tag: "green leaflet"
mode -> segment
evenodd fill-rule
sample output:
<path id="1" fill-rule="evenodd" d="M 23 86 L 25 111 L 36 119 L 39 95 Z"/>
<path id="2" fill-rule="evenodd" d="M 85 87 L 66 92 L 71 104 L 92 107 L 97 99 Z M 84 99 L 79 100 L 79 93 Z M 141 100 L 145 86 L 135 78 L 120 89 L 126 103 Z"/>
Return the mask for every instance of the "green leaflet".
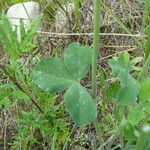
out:
<path id="1" fill-rule="evenodd" d="M 145 117 L 145 113 L 143 112 L 144 111 L 139 108 L 135 108 L 131 110 L 128 115 L 127 119 L 131 124 L 136 125 Z"/>
<path id="2" fill-rule="evenodd" d="M 85 46 L 81 46 L 77 43 L 72 43 L 67 47 L 65 51 L 64 57 L 63 59 L 57 58 L 51 58 L 43 60 L 37 64 L 32 73 L 35 84 L 37 85 L 44 90 L 51 92 L 60 92 L 66 90 L 68 91 L 65 94 L 65 101 L 69 112 L 73 118 L 74 122 L 79 126 L 81 126 L 81 127 L 90 123 L 95 120 L 96 114 L 96 105 L 94 101 L 90 95 L 86 90 L 86 89 L 81 86 L 79 81 L 86 75 L 90 68 L 91 62 L 91 54 L 92 50 L 89 47 Z"/>
<path id="3" fill-rule="evenodd" d="M 74 43 L 70 44 L 65 50 L 64 57 L 65 66 L 66 64 L 67 69 L 71 75 L 74 79 L 75 80 L 79 80 L 81 79 L 86 75 L 90 68 L 92 57 L 92 52 L 90 47 L 86 46 L 80 46 L 80 45 L 76 43 Z"/>
<path id="4" fill-rule="evenodd" d="M 129 76 L 127 77 L 125 82 L 123 82 L 122 87 L 119 91 L 117 100 L 118 100 L 119 103 L 124 105 L 128 105 L 135 104 L 133 103 L 137 100 L 137 96 L 139 92 L 138 87 L 138 85 L 135 79 Z"/>
<path id="5" fill-rule="evenodd" d="M 129 74 L 132 70 L 132 66 L 129 60 L 129 55 L 127 53 L 119 55 L 116 59 L 114 59 L 110 60 L 109 63 L 112 69 L 112 73 L 119 79 L 121 83 L 121 87 L 118 93 L 117 99 L 119 103 L 119 104 L 124 105 L 128 105 L 132 104 L 137 100 L 137 96 L 139 93 L 138 82 Z"/>
<path id="6" fill-rule="evenodd" d="M 53 92 L 58 92 L 63 91 L 69 88 L 73 81 L 71 78 L 71 77 L 66 69 L 63 59 L 55 58 L 48 58 L 50 59 L 43 60 L 38 64 L 37 65 L 34 69 L 32 75 L 33 73 L 33 77 L 34 81 L 38 86 L 46 91 Z"/>
<path id="7" fill-rule="evenodd" d="M 74 83 L 69 89 L 68 89 L 64 96 L 65 102 L 68 110 L 72 117 L 73 117 L 76 124 L 82 127 L 90 122 L 92 122 L 95 117 L 96 119 L 96 109 L 95 104 L 91 96 L 86 90 L 86 89 L 79 84 Z"/>

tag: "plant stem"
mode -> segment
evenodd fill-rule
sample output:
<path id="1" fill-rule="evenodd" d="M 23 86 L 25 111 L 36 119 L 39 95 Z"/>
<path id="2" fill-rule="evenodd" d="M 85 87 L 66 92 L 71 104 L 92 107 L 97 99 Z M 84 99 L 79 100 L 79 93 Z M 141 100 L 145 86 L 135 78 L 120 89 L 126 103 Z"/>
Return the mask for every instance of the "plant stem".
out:
<path id="1" fill-rule="evenodd" d="M 140 76 L 140 80 L 145 78 L 145 76 L 147 72 L 150 65 L 150 53 L 144 65 Z"/>
<path id="2" fill-rule="evenodd" d="M 92 95 L 95 100 L 97 93 L 96 83 L 97 67 L 98 52 L 99 48 L 99 41 L 100 35 L 99 37 L 100 27 L 100 4 L 101 0 L 94 0 L 94 30 L 93 45 L 92 61 Z"/>
<path id="3" fill-rule="evenodd" d="M 14 77 L 7 71 L 5 67 L 0 64 L 0 68 L 10 79 L 17 87 L 18 89 L 27 95 L 29 96 L 27 97 L 29 97 L 31 101 L 38 110 L 43 114 L 44 114 L 44 112 L 41 108 L 36 102 L 34 98 L 31 96 L 32 94 L 24 90 L 25 89 L 21 86 L 23 85 L 19 85 L 21 84 L 14 78 L 16 77 Z"/>
<path id="4" fill-rule="evenodd" d="M 92 93 L 93 99 L 96 99 L 97 93 L 96 77 L 97 73 L 97 61 L 98 57 L 99 43 L 100 35 L 99 37 L 100 29 L 100 4 L 101 0 L 94 0 L 94 30 L 93 45 L 92 60 Z M 97 132 L 99 139 L 100 144 L 102 141 L 100 128 L 99 123 L 97 118 L 94 123 L 95 123 L 96 132 Z"/>

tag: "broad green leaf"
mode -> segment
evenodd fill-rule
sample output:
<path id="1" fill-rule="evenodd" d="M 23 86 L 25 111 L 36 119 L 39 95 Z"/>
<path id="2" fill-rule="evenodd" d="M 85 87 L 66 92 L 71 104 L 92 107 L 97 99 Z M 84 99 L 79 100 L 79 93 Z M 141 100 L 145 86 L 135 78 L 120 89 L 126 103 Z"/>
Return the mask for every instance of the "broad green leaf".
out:
<path id="1" fill-rule="evenodd" d="M 146 127 L 145 125 L 140 133 L 140 135 L 137 141 L 136 145 L 135 150 L 150 150 L 150 132 L 148 124 Z"/>
<path id="2" fill-rule="evenodd" d="M 119 91 L 117 101 L 118 99 L 119 104 L 125 105 L 129 105 L 134 104 L 134 103 L 137 99 L 137 96 L 139 92 L 138 85 L 138 84 L 135 79 L 131 77 L 127 77 L 127 78 L 126 82 L 122 85 L 122 87 Z"/>
<path id="3" fill-rule="evenodd" d="M 73 43 L 71 44 L 65 49 L 64 58 L 65 66 L 66 64 L 67 69 L 71 75 L 75 80 L 79 80 L 83 78 L 86 75 L 90 68 L 92 55 L 92 49 L 90 47 L 86 46 L 81 46 L 77 43 Z"/>
<path id="4" fill-rule="evenodd" d="M 144 119 L 145 115 L 145 113 L 143 112 L 144 111 L 138 108 L 133 108 L 135 109 L 132 109 L 129 113 L 127 118 L 130 123 L 134 125 L 137 125 L 140 121 Z"/>
<path id="5" fill-rule="evenodd" d="M 79 84 L 79 81 L 86 75 L 90 68 L 91 62 L 91 51 L 92 51 L 89 47 L 85 46 L 81 46 L 77 43 L 73 43 L 65 50 L 65 54 L 63 59 L 55 58 L 51 58 L 44 60 L 37 64 L 33 71 L 33 78 L 35 83 L 41 88 L 47 91 L 52 92 L 58 92 L 66 90 L 68 91 L 65 94 L 65 101 L 69 112 L 73 118 L 74 121 L 77 125 L 82 126 L 86 125 L 90 123 L 95 119 L 96 115 L 96 105 L 90 94 Z"/>
<path id="6" fill-rule="evenodd" d="M 42 60 L 41 62 L 37 64 L 33 71 L 33 78 L 35 83 L 41 88 L 47 91 L 52 92 L 59 92 L 68 89 L 73 82 L 70 75 L 69 74 L 66 70 L 66 67 L 63 60 L 58 58 L 50 58 L 48 59 Z"/>
<path id="7" fill-rule="evenodd" d="M 96 107 L 95 103 L 92 98 L 90 94 L 87 92 L 85 88 L 76 83 L 75 83 L 68 89 L 64 96 L 65 102 L 68 110 L 76 124 L 81 127 L 87 124 L 89 124 L 93 122 L 96 117 Z"/>
<path id="8" fill-rule="evenodd" d="M 86 75 L 89 70 L 91 62 L 90 57 L 91 59 L 91 49 L 87 47 L 78 46 L 80 45 L 76 43 L 72 43 L 65 51 L 65 58 L 63 59 L 55 58 L 51 58 L 44 60 L 43 60 L 39 63 L 38 63 L 33 71 L 33 78 L 36 84 L 43 89 L 47 91 L 53 92 L 57 92 L 62 91 L 68 89 L 71 84 L 72 84 Z M 82 57 L 86 55 L 85 53 L 90 53 L 89 54 L 87 54 L 87 58 L 84 58 Z M 74 51 L 77 51 L 77 53 L 74 53 Z"/>
<path id="9" fill-rule="evenodd" d="M 140 88 L 139 97 L 141 101 L 145 101 L 150 100 L 150 78 L 147 78 L 143 80 L 140 84 Z"/>

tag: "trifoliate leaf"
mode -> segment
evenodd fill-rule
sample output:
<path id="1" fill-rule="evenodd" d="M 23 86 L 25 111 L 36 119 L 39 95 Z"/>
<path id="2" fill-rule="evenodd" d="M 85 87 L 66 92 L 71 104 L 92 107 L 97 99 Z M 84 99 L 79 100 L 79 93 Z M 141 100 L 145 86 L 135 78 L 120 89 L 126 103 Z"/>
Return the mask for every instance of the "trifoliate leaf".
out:
<path id="1" fill-rule="evenodd" d="M 122 54 L 120 55 L 116 58 L 109 61 L 110 67 L 111 65 L 113 75 L 118 76 L 116 77 L 121 77 L 122 75 L 123 74 L 128 73 L 132 70 L 132 66 L 128 59 L 129 58 L 125 58 L 128 57 Z"/>
<path id="2" fill-rule="evenodd" d="M 79 81 L 86 75 L 90 68 L 91 62 L 91 54 L 92 50 L 89 47 L 85 46 L 81 46 L 76 43 L 72 43 L 67 49 L 66 47 L 64 58 L 60 59 L 61 58 L 51 58 L 44 60 L 37 64 L 33 71 L 33 78 L 35 83 L 41 88 L 47 91 L 52 92 L 58 92 L 66 90 L 68 91 L 65 94 L 65 101 L 69 112 L 73 118 L 74 122 L 79 126 L 83 126 L 88 124 L 92 122 L 95 119 L 96 115 L 96 105 L 90 94 L 79 84 Z"/>
<path id="3" fill-rule="evenodd" d="M 137 100 L 138 92 L 139 94 L 139 89 L 137 81 L 129 74 L 132 70 L 132 66 L 129 60 L 129 58 L 128 54 L 121 54 L 116 58 L 112 60 L 109 61 L 110 67 L 111 65 L 113 75 L 114 75 L 120 80 L 121 84 L 121 88 L 118 93 L 118 100 L 119 104 L 128 105 L 132 104 Z"/>

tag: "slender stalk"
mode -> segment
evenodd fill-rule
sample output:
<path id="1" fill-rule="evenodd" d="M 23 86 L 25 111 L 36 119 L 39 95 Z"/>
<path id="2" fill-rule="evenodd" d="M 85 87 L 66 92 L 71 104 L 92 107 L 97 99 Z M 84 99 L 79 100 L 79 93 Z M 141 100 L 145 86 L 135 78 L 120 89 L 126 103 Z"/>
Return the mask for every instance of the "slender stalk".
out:
<path id="1" fill-rule="evenodd" d="M 95 100 L 97 94 L 96 87 L 96 82 L 97 68 L 98 51 L 99 49 L 99 41 L 100 35 L 99 37 L 100 27 L 100 4 L 101 0 L 94 0 L 94 30 L 93 45 L 92 61 L 92 95 Z"/>
<path id="2" fill-rule="evenodd" d="M 96 99 L 97 93 L 96 79 L 97 71 L 97 62 L 98 56 L 99 44 L 100 34 L 99 36 L 100 30 L 100 4 L 101 0 L 94 0 L 94 29 L 93 44 L 92 60 L 92 93 L 93 99 Z M 101 133 L 100 125 L 99 124 L 98 119 L 96 119 L 94 123 L 95 125 L 96 131 L 99 138 L 99 142 L 101 143 L 102 142 Z"/>
<path id="3" fill-rule="evenodd" d="M 148 57 L 149 58 L 147 58 L 142 70 L 140 77 L 140 80 L 145 78 L 145 76 L 147 73 L 148 69 L 150 65 L 150 53 Z"/>
<path id="4" fill-rule="evenodd" d="M 75 2 L 75 28 L 78 28 L 79 18 L 79 12 L 80 0 L 75 0 L 74 4 Z"/>

